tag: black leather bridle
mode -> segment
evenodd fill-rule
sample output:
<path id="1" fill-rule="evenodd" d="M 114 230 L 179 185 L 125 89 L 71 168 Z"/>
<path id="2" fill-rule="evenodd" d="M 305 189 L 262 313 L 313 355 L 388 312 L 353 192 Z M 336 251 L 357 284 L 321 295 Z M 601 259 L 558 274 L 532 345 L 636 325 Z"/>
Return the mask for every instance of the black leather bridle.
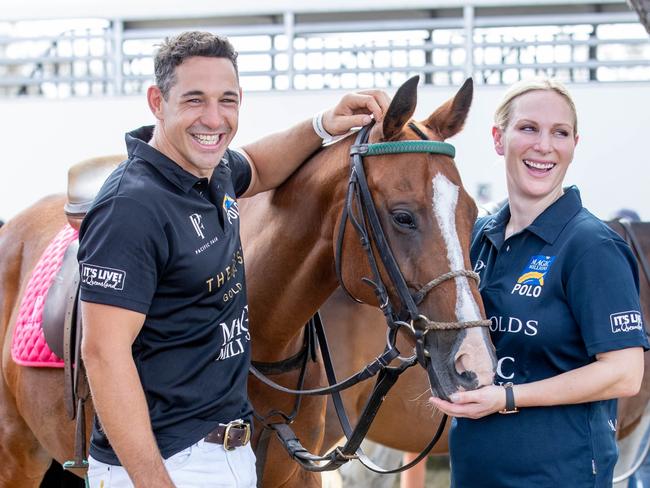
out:
<path id="1" fill-rule="evenodd" d="M 389 345 L 394 346 L 397 331 L 402 327 L 406 327 L 416 337 L 416 349 L 418 362 L 426 369 L 429 361 L 424 346 L 424 336 L 431 330 L 448 330 L 491 325 L 489 320 L 445 322 L 433 321 L 419 312 L 418 307 L 429 291 L 447 280 L 462 276 L 479 281 L 478 274 L 470 270 L 453 270 L 434 279 L 415 292 L 410 291 L 395 259 L 383 230 L 367 181 L 363 164 L 363 157 L 403 153 L 423 153 L 440 154 L 455 158 L 455 147 L 447 142 L 424 140 L 413 140 L 372 143 L 367 143 L 371 126 L 366 126 L 360 131 L 354 145 L 350 148 L 351 170 L 346 199 L 338 235 L 336 251 L 336 271 L 340 286 L 353 300 L 360 302 L 346 289 L 342 275 L 342 251 L 346 224 L 349 220 L 359 237 L 372 271 L 373 279 L 363 278 L 363 281 L 373 288 L 389 328 Z M 376 249 L 384 269 L 388 275 L 389 282 L 398 298 L 397 307 L 393 304 L 379 270 L 379 266 L 373 250 L 373 244 Z M 411 122 L 410 126 L 422 137 L 427 137 Z"/>
<path id="2" fill-rule="evenodd" d="M 267 378 L 258 368 L 267 374 L 287 371 L 282 362 L 271 365 L 253 362 L 250 372 L 266 385 L 283 392 L 298 395 L 292 418 L 296 415 L 301 395 L 322 395 L 331 394 L 341 426 L 347 439 L 346 444 L 323 456 L 312 455 L 300 443 L 288 424 L 288 416 L 284 415 L 286 422 L 270 422 L 258 416 L 266 428 L 274 430 L 289 453 L 305 469 L 311 471 L 323 471 L 336 469 L 349 460 L 358 459 L 368 468 L 379 473 L 396 473 L 410 468 L 424 458 L 433 447 L 443 432 L 447 417 L 444 415 L 432 441 L 419 456 L 410 463 L 399 468 L 389 470 L 378 467 L 364 454 L 360 447 L 384 398 L 401 373 L 418 363 L 426 369 L 432 382 L 437 380 L 424 345 L 424 336 L 431 330 L 446 330 L 491 325 L 489 320 L 449 322 L 435 322 L 420 313 L 418 307 L 428 292 L 441 283 L 460 276 L 479 280 L 478 275 L 470 270 L 453 270 L 434 279 L 415 292 L 411 292 L 401 272 L 383 231 L 368 185 L 363 164 L 363 157 L 405 153 L 430 153 L 455 157 L 455 148 L 449 143 L 426 140 L 416 140 L 367 143 L 371 126 L 365 126 L 358 134 L 350 150 L 350 177 L 336 245 L 336 272 L 340 285 L 350 297 L 357 301 L 346 288 L 342 276 L 341 266 L 346 225 L 348 220 L 359 237 L 372 271 L 372 279 L 366 277 L 362 280 L 373 288 L 388 326 L 387 343 L 383 353 L 359 372 L 340 382 L 336 379 L 323 327 L 318 314 L 309 322 L 306 337 L 317 337 L 330 387 L 302 390 L 309 351 L 314 351 L 314 346 L 306 343 L 301 356 L 304 360 L 297 389 L 286 388 Z M 356 427 L 352 429 L 339 392 L 377 374 L 377 382 L 366 404 Z M 416 340 L 416 354 L 408 358 L 402 358 L 396 346 L 397 334 L 401 327 L 406 327 Z M 394 305 L 382 276 L 373 248 L 377 251 L 383 269 L 387 272 L 389 284 L 398 298 L 398 303 Z M 414 130 L 423 137 L 422 132 L 412 123 Z M 293 357 L 287 360 L 294 364 L 297 360 Z M 389 366 L 395 360 L 399 361 L 397 366 Z"/>

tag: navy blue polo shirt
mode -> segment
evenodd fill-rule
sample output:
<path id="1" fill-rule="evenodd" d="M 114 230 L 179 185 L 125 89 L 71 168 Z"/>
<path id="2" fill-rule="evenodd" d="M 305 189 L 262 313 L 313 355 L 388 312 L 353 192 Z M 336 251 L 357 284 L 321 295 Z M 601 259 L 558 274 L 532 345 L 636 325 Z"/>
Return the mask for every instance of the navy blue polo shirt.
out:
<path id="1" fill-rule="evenodd" d="M 582 207 L 578 188 L 571 187 L 527 228 L 504 241 L 505 229 L 510 217 L 509 205 L 505 205 L 497 214 L 480 219 L 475 226 L 471 248 L 473 267 L 481 276 L 480 289 L 498 358 L 496 383 L 526 383 L 548 378 L 593 362 L 597 353 L 637 346 L 648 347 L 640 310 L 637 266 L 632 252 L 617 234 Z M 553 407 L 522 408 L 519 413 L 508 415 L 494 414 L 478 420 L 454 419 L 450 434 L 452 486 L 457 488 L 588 487 L 610 487 L 617 455 L 615 440 L 616 418 L 616 400 L 609 400 Z"/>
<path id="2" fill-rule="evenodd" d="M 82 300 L 115 306 L 146 314 L 145 322 L 132 347 L 133 356 L 146 398 L 153 430 L 162 456 L 166 458 L 198 441 L 218 425 L 239 418 L 249 419 L 252 412 L 246 390 L 250 351 L 250 341 L 243 255 L 239 233 L 239 212 L 236 198 L 246 191 L 251 179 L 251 167 L 241 154 L 228 150 L 209 180 L 192 175 L 148 144 L 154 128 L 143 127 L 126 135 L 128 158 L 107 179 L 81 227 L 79 255 Z M 90 452 L 95 459 L 110 464 L 120 464 L 95 417 Z"/>

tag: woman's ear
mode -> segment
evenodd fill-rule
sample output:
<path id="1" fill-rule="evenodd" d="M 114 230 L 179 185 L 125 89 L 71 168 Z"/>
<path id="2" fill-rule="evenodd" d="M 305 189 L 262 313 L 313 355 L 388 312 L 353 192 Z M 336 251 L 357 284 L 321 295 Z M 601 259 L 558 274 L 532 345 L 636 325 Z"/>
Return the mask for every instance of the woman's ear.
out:
<path id="1" fill-rule="evenodd" d="M 503 131 L 499 127 L 493 126 L 492 129 L 492 135 L 494 143 L 495 150 L 499 156 L 504 156 L 503 137 Z"/>

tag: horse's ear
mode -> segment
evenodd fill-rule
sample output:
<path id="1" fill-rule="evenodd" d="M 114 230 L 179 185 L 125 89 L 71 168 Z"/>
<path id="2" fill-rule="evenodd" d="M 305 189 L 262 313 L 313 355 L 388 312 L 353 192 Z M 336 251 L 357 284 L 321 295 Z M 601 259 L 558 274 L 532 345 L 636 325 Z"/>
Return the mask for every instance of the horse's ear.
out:
<path id="1" fill-rule="evenodd" d="M 446 102 L 433 113 L 424 123 L 429 128 L 438 133 L 444 140 L 456 134 L 462 129 L 468 114 L 471 105 L 473 94 L 473 83 L 472 78 L 468 78 L 454 97 Z"/>
<path id="2" fill-rule="evenodd" d="M 392 100 L 383 121 L 383 139 L 387 141 L 391 140 L 397 137 L 406 123 L 410 120 L 415 110 L 417 102 L 417 87 L 420 77 L 416 75 L 405 82 L 398 90 Z"/>

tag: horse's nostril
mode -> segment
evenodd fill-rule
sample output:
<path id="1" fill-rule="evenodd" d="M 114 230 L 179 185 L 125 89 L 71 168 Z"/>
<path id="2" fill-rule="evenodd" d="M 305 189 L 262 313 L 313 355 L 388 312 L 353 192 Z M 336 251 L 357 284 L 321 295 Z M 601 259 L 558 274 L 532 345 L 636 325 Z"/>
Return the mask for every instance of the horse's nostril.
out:
<path id="1" fill-rule="evenodd" d="M 477 380 L 477 386 L 483 386 L 493 383 L 495 363 L 493 349 L 484 330 L 473 328 L 468 331 L 467 335 L 460 345 L 454 356 L 454 365 L 456 372 L 460 375 L 467 372 Z"/>
<path id="2" fill-rule="evenodd" d="M 457 356 L 455 360 L 455 369 L 457 373 L 461 374 L 465 373 L 468 369 L 468 368 L 465 363 L 465 362 L 468 358 L 468 354 L 462 354 L 458 356 Z"/>
<path id="3" fill-rule="evenodd" d="M 468 354 L 462 354 L 456 357 L 455 364 L 455 369 L 458 374 L 460 381 L 460 386 L 469 389 L 473 389 L 479 386 L 477 375 L 472 369 L 468 363 L 471 358 Z"/>

